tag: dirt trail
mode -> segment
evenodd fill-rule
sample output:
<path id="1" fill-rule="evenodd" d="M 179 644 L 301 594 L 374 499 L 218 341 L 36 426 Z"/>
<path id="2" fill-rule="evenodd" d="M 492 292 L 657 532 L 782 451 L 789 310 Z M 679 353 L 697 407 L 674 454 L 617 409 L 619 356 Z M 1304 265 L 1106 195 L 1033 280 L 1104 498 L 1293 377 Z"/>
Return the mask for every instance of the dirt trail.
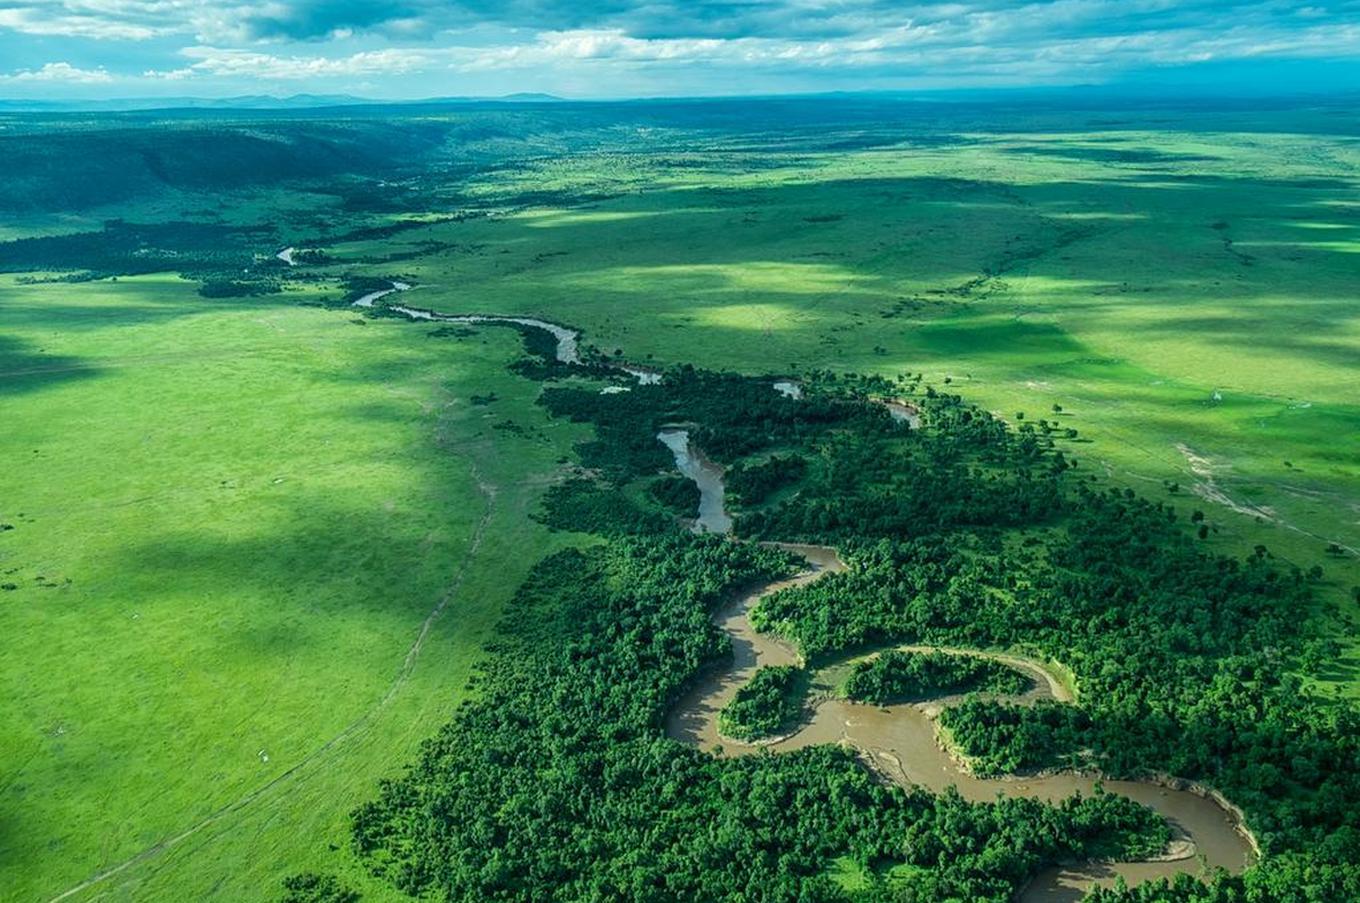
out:
<path id="1" fill-rule="evenodd" d="M 1312 532 L 1284 519 L 1273 508 L 1266 506 L 1257 506 L 1239 502 L 1228 495 L 1216 479 L 1220 467 L 1207 457 L 1198 453 L 1183 442 L 1174 446 L 1185 459 L 1191 471 L 1199 480 L 1191 487 L 1194 493 L 1204 499 L 1247 517 L 1257 518 L 1319 541 L 1335 545 L 1347 553 L 1353 555 L 1360 555 L 1360 549 L 1339 540 Z M 1286 491 L 1304 495 L 1309 494 L 1307 490 L 1296 489 L 1280 483 L 1275 483 Z"/>
<path id="2" fill-rule="evenodd" d="M 1175 448 L 1184 457 L 1192 472 L 1200 480 L 1192 487 L 1195 493 L 1208 501 L 1213 502 L 1245 516 L 1258 517 L 1273 522 L 1278 522 L 1275 513 L 1271 508 L 1254 506 L 1235 501 L 1218 485 L 1216 478 L 1216 468 L 1208 458 L 1198 454 L 1184 443 L 1178 443 Z"/>

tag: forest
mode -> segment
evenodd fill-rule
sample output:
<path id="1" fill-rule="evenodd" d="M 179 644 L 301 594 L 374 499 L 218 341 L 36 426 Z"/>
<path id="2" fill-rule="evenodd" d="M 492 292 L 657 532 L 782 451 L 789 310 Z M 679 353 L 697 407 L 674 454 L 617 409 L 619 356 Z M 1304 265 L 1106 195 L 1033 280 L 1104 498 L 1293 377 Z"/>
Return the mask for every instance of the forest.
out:
<path id="1" fill-rule="evenodd" d="M 745 741 L 757 740 L 773 736 L 792 726 L 802 716 L 807 688 L 807 676 L 804 670 L 795 666 L 770 666 L 759 669 L 748 683 L 740 688 L 732 702 L 719 714 L 719 725 L 722 735 Z"/>
<path id="2" fill-rule="evenodd" d="M 661 717 L 689 679 L 707 663 L 724 656 L 724 639 L 708 618 L 713 608 L 738 587 L 789 572 L 787 556 L 761 547 L 669 531 L 649 536 L 621 537 L 585 551 L 566 551 L 544 561 L 522 588 L 479 682 L 479 699 L 465 705 L 404 778 L 384 784 L 378 798 L 355 813 L 353 842 L 369 866 L 409 893 L 453 900 L 694 899 L 839 900 L 846 894 L 825 874 L 833 858 L 850 857 L 869 868 L 893 861 L 916 867 L 921 899 L 1007 900 L 1027 878 L 1048 863 L 1106 855 L 1136 857 L 1161 848 L 1169 832 L 1158 816 L 1121 797 L 1101 794 L 1052 807 L 1026 800 L 980 805 L 883 783 L 844 748 L 817 747 L 794 754 L 722 760 L 660 736 Z"/>

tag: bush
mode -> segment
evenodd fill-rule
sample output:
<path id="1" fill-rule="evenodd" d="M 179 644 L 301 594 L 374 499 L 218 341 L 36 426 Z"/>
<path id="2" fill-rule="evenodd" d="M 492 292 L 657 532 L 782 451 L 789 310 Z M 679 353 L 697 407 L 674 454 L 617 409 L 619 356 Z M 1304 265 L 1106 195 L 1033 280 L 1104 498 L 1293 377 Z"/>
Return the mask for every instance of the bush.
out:
<path id="1" fill-rule="evenodd" d="M 217 299 L 225 298 L 250 297 L 273 293 L 277 293 L 280 289 L 276 285 L 255 281 L 223 280 L 211 279 L 202 283 L 197 291 L 201 297 Z"/>
<path id="2" fill-rule="evenodd" d="M 677 475 L 668 475 L 653 480 L 648 487 L 649 495 L 666 508 L 682 516 L 692 517 L 696 514 L 700 500 L 700 491 L 693 481 L 685 477 Z"/>
<path id="3" fill-rule="evenodd" d="M 283 882 L 285 892 L 281 899 L 281 903 L 358 903 L 360 894 L 344 886 L 333 875 L 320 875 L 312 873 L 305 873 L 286 878 Z"/>
<path id="4" fill-rule="evenodd" d="M 736 464 L 726 473 L 726 488 L 745 505 L 758 505 L 774 492 L 800 480 L 807 470 L 807 460 L 798 454 L 790 454 L 785 456 L 775 455 L 762 463 L 750 465 Z"/>

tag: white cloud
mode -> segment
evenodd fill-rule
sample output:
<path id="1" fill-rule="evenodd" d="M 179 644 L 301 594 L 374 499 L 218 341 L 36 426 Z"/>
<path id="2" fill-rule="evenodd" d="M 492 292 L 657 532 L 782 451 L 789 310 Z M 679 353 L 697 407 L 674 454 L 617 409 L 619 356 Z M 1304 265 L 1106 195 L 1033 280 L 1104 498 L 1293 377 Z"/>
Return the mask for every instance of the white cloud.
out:
<path id="1" fill-rule="evenodd" d="M 426 52 L 406 49 L 390 49 L 360 52 L 340 57 L 312 56 L 283 56 L 254 51 L 208 47 L 192 47 L 182 50 L 182 55 L 194 61 L 187 66 L 171 70 L 148 70 L 143 77 L 158 79 L 177 80 L 200 76 L 271 80 L 298 80 L 342 78 L 370 75 L 398 75 L 429 68 L 431 63 Z"/>
<path id="2" fill-rule="evenodd" d="M 129 40 L 141 40 L 153 37 L 159 32 L 155 27 L 117 19 L 88 15 L 71 15 L 55 14 L 51 11 L 33 7 L 0 9 L 0 27 L 27 35 Z"/>
<path id="3" fill-rule="evenodd" d="M 50 62 L 35 70 L 31 69 L 20 70 L 8 75 L 0 76 L 0 80 L 11 82 L 60 82 L 78 84 L 97 84 L 113 82 L 113 76 L 101 67 L 95 70 L 78 68 L 66 62 Z"/>
<path id="4" fill-rule="evenodd" d="M 658 73 L 657 82 L 682 91 L 682 84 L 740 84 L 743 78 L 805 81 L 812 88 L 826 75 L 853 86 L 858 80 L 894 86 L 1095 82 L 1135 69 L 1239 58 L 1360 57 L 1360 26 L 1320 4 L 1294 7 L 1285 0 L 961 0 L 930 3 L 893 3 L 886 0 L 772 0 L 736 4 L 727 0 L 637 0 L 633 3 L 609 2 L 592 14 L 588 0 L 577 0 L 571 16 L 559 15 L 569 0 L 528 0 L 500 5 L 494 0 L 396 0 L 390 11 L 377 0 L 215 0 L 0 0 L 0 47 L 12 32 L 72 39 L 155 40 L 160 48 L 146 79 L 230 81 L 244 91 L 258 81 L 351 81 L 416 83 L 416 74 L 457 72 L 508 85 L 561 77 L 605 93 L 645 71 Z M 198 42 L 180 51 L 182 63 L 161 64 L 161 54 L 177 40 Z M 552 19 L 584 19 L 586 25 L 552 28 Z M 515 16 L 537 18 L 540 28 L 521 28 Z"/>
<path id="5" fill-rule="evenodd" d="M 922 74 L 958 76 L 1009 74 L 1086 80 L 1140 65 L 1169 65 L 1264 56 L 1316 57 L 1353 55 L 1360 44 L 1360 26 L 1334 24 L 1284 30 L 1247 26 L 1217 29 L 1185 27 L 1091 35 L 1053 33 L 1037 40 L 1028 32 L 1033 23 L 1001 23 L 993 12 L 967 17 L 969 28 L 953 21 L 871 28 L 839 37 L 805 40 L 766 37 L 710 38 L 636 38 L 619 29 L 584 29 L 541 33 L 522 43 L 489 47 L 448 48 L 449 67 L 464 72 L 582 66 L 632 68 L 640 64 L 709 65 L 745 69 L 793 68 L 842 69 L 849 73 L 867 68 L 896 68 L 904 75 Z M 1058 3 L 1068 15 L 1090 15 L 1106 5 L 1106 0 L 1068 0 Z M 984 41 L 973 27 L 979 25 L 990 37 Z M 1164 5 L 1163 0 L 1145 0 L 1145 6 Z"/>

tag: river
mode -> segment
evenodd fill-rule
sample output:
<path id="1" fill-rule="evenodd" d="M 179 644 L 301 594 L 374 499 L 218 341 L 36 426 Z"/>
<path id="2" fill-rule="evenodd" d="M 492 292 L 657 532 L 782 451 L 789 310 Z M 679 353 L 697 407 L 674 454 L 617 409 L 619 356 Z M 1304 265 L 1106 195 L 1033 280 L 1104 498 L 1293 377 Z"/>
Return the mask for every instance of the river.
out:
<path id="1" fill-rule="evenodd" d="M 832 692 L 846 664 L 818 671 L 814 678 L 814 697 L 808 717 L 790 735 L 754 745 L 725 738 L 717 730 L 717 715 L 760 666 L 804 663 L 798 651 L 780 638 L 754 631 L 748 615 L 762 597 L 785 587 L 805 584 L 845 568 L 833 550 L 822 547 L 783 545 L 803 557 L 809 565 L 801 574 L 740 596 L 716 613 L 714 622 L 732 638 L 733 661 L 703 676 L 669 713 L 665 730 L 673 739 L 732 755 L 744 755 L 765 747 L 777 753 L 825 743 L 844 743 L 856 749 L 878 772 L 905 786 L 920 786 L 937 793 L 952 785 L 968 800 L 991 801 L 999 794 L 1057 801 L 1094 790 L 1096 777 L 1066 772 L 1039 776 L 986 779 L 973 776 L 939 741 L 935 719 L 942 708 L 958 700 L 951 696 L 920 704 L 878 706 L 849 702 Z M 1204 865 L 1240 871 L 1253 859 L 1253 844 L 1236 814 L 1206 794 L 1149 781 L 1104 781 L 1105 789 L 1147 805 L 1168 819 L 1175 836 L 1162 860 L 1127 863 L 1079 863 L 1044 870 L 1019 896 L 1026 903 L 1062 903 L 1079 900 L 1093 884 L 1111 885 L 1118 875 L 1130 884 L 1184 872 L 1200 874 Z M 730 533 L 733 521 L 725 508 L 724 471 L 694 446 L 687 428 L 663 428 L 656 437 L 672 451 L 678 471 L 695 482 L 701 495 L 693 526 L 697 532 Z M 394 304 L 391 309 L 417 320 L 473 324 L 512 324 L 546 330 L 557 339 L 556 358 L 561 363 L 580 365 L 579 331 L 530 317 L 443 314 Z M 1034 677 L 1033 689 L 1017 700 L 1023 704 L 1044 698 L 1072 701 L 1062 682 L 1041 664 L 1013 656 L 969 650 L 941 650 L 996 658 Z M 891 399 L 883 402 L 895 420 L 919 428 L 920 411 L 905 403 Z M 411 288 L 395 281 L 390 289 L 371 292 L 353 303 L 369 309 L 382 297 Z M 626 365 L 615 365 L 644 383 L 660 381 L 660 373 Z M 803 396 L 800 384 L 785 380 L 774 383 L 774 390 L 794 399 Z"/>
<path id="2" fill-rule="evenodd" d="M 695 483 L 701 493 L 697 514 L 693 521 L 696 532 L 730 533 L 733 525 L 732 519 L 725 509 L 725 488 L 722 468 L 710 461 L 692 444 L 688 430 L 680 428 L 668 428 L 660 431 L 656 437 L 671 450 L 678 470 Z"/>
<path id="3" fill-rule="evenodd" d="M 666 729 L 670 737 L 707 750 L 719 749 L 726 755 L 746 755 L 765 747 L 777 753 L 825 743 L 850 745 L 880 773 L 905 786 L 920 786 L 937 793 L 952 785 L 969 801 L 992 801 L 997 795 L 1034 797 L 1057 802 L 1079 792 L 1090 795 L 1097 780 L 1091 776 L 1065 772 L 1035 777 L 986 779 L 971 775 L 939 742 L 935 718 L 941 710 L 961 697 L 946 697 L 925 703 L 879 706 L 851 702 L 834 694 L 849 664 L 820 669 L 813 677 L 813 699 L 807 719 L 788 735 L 767 742 L 747 743 L 726 738 L 717 730 L 718 715 L 761 666 L 805 664 L 795 648 L 780 638 L 754 630 L 748 615 L 763 597 L 785 587 L 805 584 L 845 568 L 832 550 L 820 547 L 784 546 L 806 558 L 809 568 L 797 576 L 740 596 L 714 614 L 714 621 L 733 640 L 732 664 L 704 675 L 668 714 Z M 1201 862 L 1239 872 L 1250 862 L 1252 846 L 1237 826 L 1237 819 L 1214 801 L 1189 790 L 1174 790 L 1150 781 L 1102 781 L 1105 789 L 1149 806 L 1167 819 L 1176 835 L 1164 861 L 1124 863 L 1082 863 L 1045 870 L 1023 891 L 1021 901 L 1078 901 L 1092 884 L 1112 885 L 1117 875 L 1130 884 L 1184 872 L 1200 874 Z M 1017 700 L 1023 704 L 1046 698 L 1067 701 L 1071 696 L 1043 665 L 1013 656 L 996 655 L 1003 662 L 1026 672 L 1034 681 L 1032 689 Z M 899 647 L 925 652 L 931 647 Z M 939 650 L 986 655 L 964 650 Z"/>

